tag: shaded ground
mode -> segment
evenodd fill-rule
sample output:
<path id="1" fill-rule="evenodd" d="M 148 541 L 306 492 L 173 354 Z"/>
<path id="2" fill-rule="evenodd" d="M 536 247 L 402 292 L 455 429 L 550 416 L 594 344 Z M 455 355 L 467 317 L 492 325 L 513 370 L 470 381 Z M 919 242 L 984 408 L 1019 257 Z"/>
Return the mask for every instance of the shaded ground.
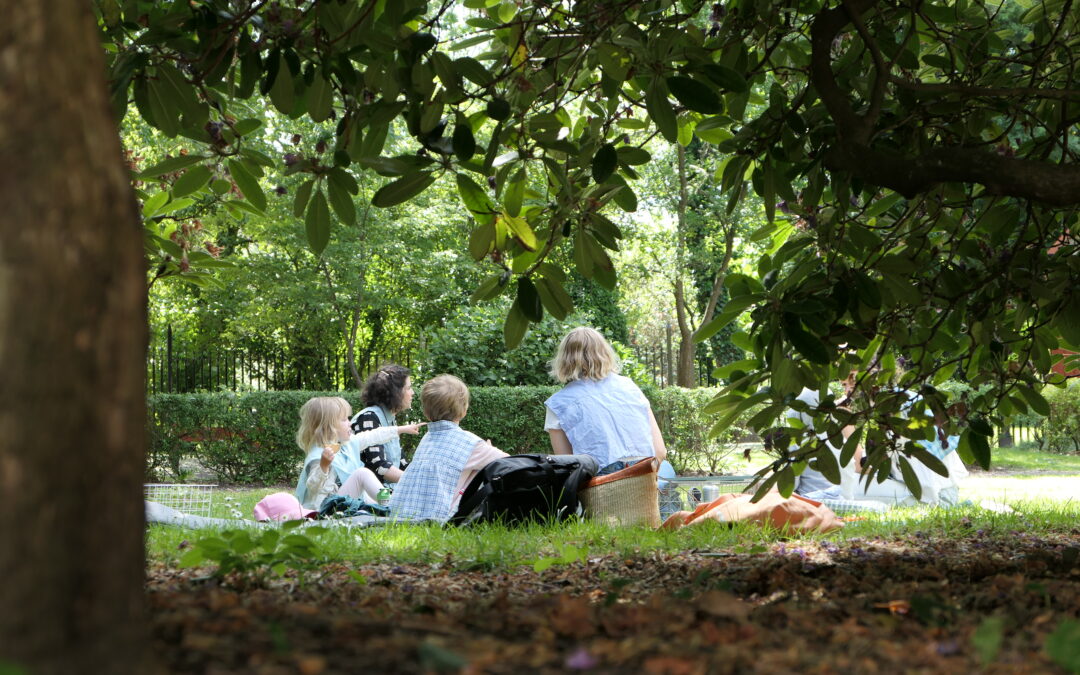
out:
<path id="1" fill-rule="evenodd" d="M 607 557 L 553 566 L 540 573 L 527 566 L 508 572 L 458 569 L 453 558 L 432 566 L 329 567 L 299 580 L 294 576 L 245 587 L 197 578 L 200 572 L 150 565 L 148 588 L 155 650 L 170 672 L 306 673 L 459 671 L 476 673 L 589 672 L 601 673 L 854 672 L 1064 672 L 1044 651 L 1048 636 L 1077 619 L 1080 611 L 1080 528 L 1058 534 L 1036 536 L 1019 532 L 991 537 L 978 530 L 952 541 L 917 535 L 904 538 L 780 544 L 759 552 L 705 551 L 634 558 Z M 988 667 L 981 662 L 980 649 L 994 659 Z"/>

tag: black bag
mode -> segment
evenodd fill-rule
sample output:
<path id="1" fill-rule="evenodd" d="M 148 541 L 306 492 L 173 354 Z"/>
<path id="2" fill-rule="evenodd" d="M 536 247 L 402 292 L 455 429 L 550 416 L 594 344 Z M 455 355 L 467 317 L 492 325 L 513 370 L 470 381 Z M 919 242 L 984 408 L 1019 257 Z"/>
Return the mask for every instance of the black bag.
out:
<path id="1" fill-rule="evenodd" d="M 457 513 L 448 522 L 454 525 L 464 525 L 481 522 L 501 522 L 507 524 L 529 521 L 564 520 L 578 513 L 578 489 L 598 471 L 597 460 L 587 455 L 549 455 L 525 454 L 501 458 L 490 463 L 475 476 L 463 493 Z"/>

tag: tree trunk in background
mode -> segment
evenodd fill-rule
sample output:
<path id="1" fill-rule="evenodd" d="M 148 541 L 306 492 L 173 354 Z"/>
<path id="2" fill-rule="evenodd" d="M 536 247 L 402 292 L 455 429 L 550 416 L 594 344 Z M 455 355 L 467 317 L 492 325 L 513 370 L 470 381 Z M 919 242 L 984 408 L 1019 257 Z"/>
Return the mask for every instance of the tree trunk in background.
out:
<path id="1" fill-rule="evenodd" d="M 89 5 L 85 0 L 0 3 L 0 202 L 0 436 L 0 665 L 21 666 L 28 673 L 148 673 L 145 657 L 143 514 L 141 487 L 144 478 L 145 416 L 146 285 L 141 226 L 107 99 L 103 61 Z"/>

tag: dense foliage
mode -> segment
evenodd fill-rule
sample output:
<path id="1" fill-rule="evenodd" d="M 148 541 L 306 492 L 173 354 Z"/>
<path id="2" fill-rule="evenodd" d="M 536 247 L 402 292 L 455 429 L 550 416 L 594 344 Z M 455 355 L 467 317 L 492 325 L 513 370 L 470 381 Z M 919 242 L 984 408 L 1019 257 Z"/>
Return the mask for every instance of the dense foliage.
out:
<path id="1" fill-rule="evenodd" d="M 506 2 L 496 0 L 287 2 L 96 0 L 115 104 L 121 113 L 132 99 L 141 117 L 168 136 L 185 135 L 196 150 L 142 171 L 143 178 L 170 176 L 168 190 L 140 192 L 146 217 L 172 212 L 203 194 L 236 212 L 263 213 L 269 204 L 259 178 L 273 172 L 302 181 L 291 195 L 291 212 L 304 220 L 308 244 L 316 254 L 326 250 L 333 222 L 356 223 L 357 178 L 370 170 L 390 179 L 370 197 L 378 208 L 405 204 L 435 185 L 453 184 L 471 220 L 468 252 L 491 270 L 473 297 L 513 294 L 503 333 L 511 347 L 547 313 L 563 320 L 572 309 L 561 261 L 610 288 L 616 283 L 611 256 L 623 236 L 611 212 L 638 208 L 633 182 L 652 156 L 644 146 L 653 137 L 686 146 L 696 137 L 728 155 L 716 178 L 731 210 L 752 190 L 761 197 L 768 224 L 751 237 L 769 246 L 753 273 L 728 276 L 729 303 L 697 336 L 705 340 L 745 310 L 752 310 L 749 331 L 732 339 L 753 355 L 720 373 L 732 383 L 709 406 L 719 431 L 752 406 L 764 406 L 750 426 L 765 429 L 803 386 L 821 388 L 857 369 L 856 389 L 867 403 L 849 412 L 827 397 L 816 411 L 817 427 L 837 440 L 841 425 L 857 422 L 878 472 L 888 473 L 890 446 L 909 450 L 934 430 L 898 414 L 906 399 L 892 388 L 914 390 L 961 440 L 960 454 L 988 465 L 991 422 L 1017 412 L 1048 410 L 1038 385 L 1049 380 L 1051 348 L 1080 346 L 1080 266 L 1075 235 L 1080 189 L 1077 68 L 1080 15 L 1064 0 L 915 0 L 907 1 L 742 0 L 718 5 L 693 0 Z M 306 116 L 326 129 L 313 149 L 267 156 L 248 142 L 263 122 L 248 113 L 257 91 L 285 118 Z M 803 446 L 775 465 L 781 489 L 790 490 L 798 463 L 830 454 L 808 433 Z M 953 377 L 993 388 L 962 406 L 948 407 L 934 385 Z M 411 138 L 408 153 L 386 146 L 393 127 Z M 154 250 L 181 252 L 154 239 Z"/>
<path id="2" fill-rule="evenodd" d="M 146 475 L 152 480 L 185 480 L 199 464 L 227 483 L 289 484 L 296 481 L 303 454 L 294 442 L 300 406 L 313 395 L 343 395 L 356 410 L 360 402 L 357 392 L 284 392 L 164 394 L 149 397 L 149 446 Z M 462 426 L 511 454 L 552 452 L 547 434 L 543 431 L 544 401 L 558 389 L 552 386 L 478 387 L 471 387 L 471 404 Z M 726 470 L 725 460 L 733 451 L 746 424 L 742 419 L 723 438 L 706 438 L 707 421 L 702 418 L 702 405 L 716 390 L 646 389 L 669 449 L 669 458 L 677 469 L 716 472 Z M 423 420 L 418 396 L 411 410 L 399 415 L 399 422 Z M 415 448 L 418 437 L 402 436 L 402 444 L 407 457 Z"/>
<path id="3" fill-rule="evenodd" d="M 1080 387 L 1075 382 L 1067 387 L 1049 390 L 1046 396 L 1049 405 L 1050 413 L 1043 424 L 1039 426 L 1041 448 L 1051 452 L 1080 454 Z"/>

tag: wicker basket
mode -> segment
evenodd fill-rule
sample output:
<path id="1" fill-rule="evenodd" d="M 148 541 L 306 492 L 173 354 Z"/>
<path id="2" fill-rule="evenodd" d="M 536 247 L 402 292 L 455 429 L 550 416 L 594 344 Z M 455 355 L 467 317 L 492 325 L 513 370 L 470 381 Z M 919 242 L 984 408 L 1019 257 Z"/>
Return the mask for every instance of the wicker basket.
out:
<path id="1" fill-rule="evenodd" d="M 639 462 L 620 471 L 591 479 L 579 492 L 579 498 L 584 508 L 586 517 L 612 525 L 659 527 L 661 521 L 658 507 L 657 473 L 659 463 L 654 459 Z"/>

